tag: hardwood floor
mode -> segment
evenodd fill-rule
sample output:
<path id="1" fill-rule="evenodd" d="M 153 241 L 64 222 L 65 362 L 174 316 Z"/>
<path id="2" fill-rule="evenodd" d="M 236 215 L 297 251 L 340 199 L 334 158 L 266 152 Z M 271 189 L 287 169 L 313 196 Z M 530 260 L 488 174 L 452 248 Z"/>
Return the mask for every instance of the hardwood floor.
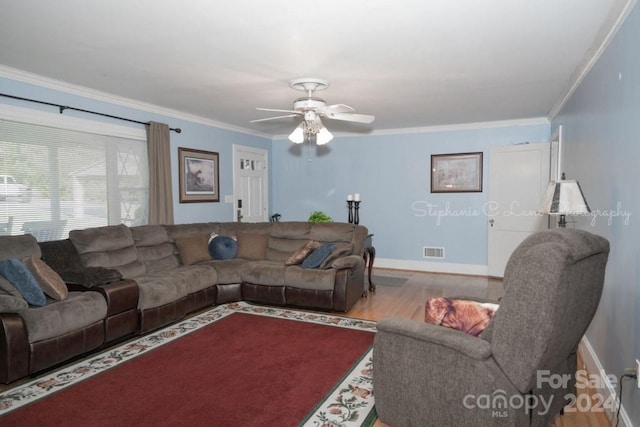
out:
<path id="1" fill-rule="evenodd" d="M 373 320 L 394 316 L 408 318 L 422 322 L 424 318 L 424 301 L 430 297 L 463 297 L 496 301 L 503 295 L 502 280 L 483 277 L 378 269 L 374 269 L 373 284 L 377 284 L 376 291 L 361 299 L 346 315 L 350 317 Z M 611 427 L 607 417 L 601 412 L 575 412 L 566 412 L 564 416 L 558 416 L 550 426 L 557 427 Z M 386 425 L 378 420 L 373 427 L 385 427 Z"/>

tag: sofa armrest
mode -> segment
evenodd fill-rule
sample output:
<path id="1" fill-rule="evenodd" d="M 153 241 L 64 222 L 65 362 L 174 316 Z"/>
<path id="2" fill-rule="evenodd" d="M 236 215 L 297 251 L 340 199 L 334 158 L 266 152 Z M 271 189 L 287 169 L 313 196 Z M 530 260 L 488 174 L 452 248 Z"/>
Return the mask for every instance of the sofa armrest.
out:
<path id="1" fill-rule="evenodd" d="M 453 329 L 408 319 L 400 318 L 387 318 L 380 320 L 377 324 L 377 329 L 379 332 L 392 334 L 424 342 L 423 343 L 447 348 L 455 352 L 460 353 L 466 357 L 477 360 L 483 360 L 487 359 L 492 355 L 490 343 L 480 338 L 469 335 Z"/>
<path id="2" fill-rule="evenodd" d="M 27 330 L 23 320 L 21 316 L 15 313 L 0 313 L 0 382 L 7 384 L 19 378 L 26 377 L 29 373 L 30 349 Z"/>
<path id="3" fill-rule="evenodd" d="M 364 260 L 362 256 L 356 255 L 349 255 L 338 258 L 331 263 L 330 268 L 339 269 L 337 270 L 344 269 L 355 269 L 364 268 Z"/>
<path id="4" fill-rule="evenodd" d="M 93 291 L 101 293 L 107 302 L 108 310 L 107 315 L 111 316 L 131 310 L 137 310 L 139 294 L 139 289 L 137 284 L 134 280 L 127 279 L 116 282 L 88 287 L 81 285 L 67 284 L 69 291 Z"/>

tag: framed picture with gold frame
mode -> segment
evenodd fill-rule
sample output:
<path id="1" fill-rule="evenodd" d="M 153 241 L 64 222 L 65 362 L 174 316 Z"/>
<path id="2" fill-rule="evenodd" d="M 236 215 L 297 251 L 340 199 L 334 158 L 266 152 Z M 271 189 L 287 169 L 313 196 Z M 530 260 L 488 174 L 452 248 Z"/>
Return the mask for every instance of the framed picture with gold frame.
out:
<path id="1" fill-rule="evenodd" d="M 219 171 L 219 153 L 180 147 L 178 148 L 179 160 L 179 203 L 186 203 L 219 202 L 220 198 Z"/>
<path id="2" fill-rule="evenodd" d="M 431 193 L 437 193 L 466 192 L 482 192 L 483 168 L 483 152 L 473 152 L 471 153 L 443 154 L 431 155 Z"/>

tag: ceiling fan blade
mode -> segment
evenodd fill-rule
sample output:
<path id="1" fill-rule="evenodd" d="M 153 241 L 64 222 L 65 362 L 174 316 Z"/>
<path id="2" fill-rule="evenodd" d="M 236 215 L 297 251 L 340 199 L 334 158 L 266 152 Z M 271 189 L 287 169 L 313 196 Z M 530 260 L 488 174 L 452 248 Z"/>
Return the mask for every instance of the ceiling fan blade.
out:
<path id="1" fill-rule="evenodd" d="M 287 115 L 272 117 L 260 119 L 251 120 L 250 122 L 253 123 L 266 121 L 271 120 L 286 118 L 299 116 L 297 115 L 299 114 L 290 114 L 288 115 Z"/>
<path id="2" fill-rule="evenodd" d="M 300 114 L 300 113 L 294 110 L 275 109 L 267 108 L 256 108 L 256 109 L 261 111 L 278 112 L 293 113 Z"/>
<path id="3" fill-rule="evenodd" d="M 325 111 L 324 113 L 328 119 L 347 121 L 362 123 L 371 123 L 375 120 L 375 116 L 371 115 L 360 114 L 348 113 L 334 113 L 330 111 Z"/>
<path id="4" fill-rule="evenodd" d="M 335 104 L 327 106 L 323 109 L 323 111 L 327 111 L 328 110 L 334 113 L 344 113 L 353 112 L 356 110 L 355 109 L 345 104 Z"/>

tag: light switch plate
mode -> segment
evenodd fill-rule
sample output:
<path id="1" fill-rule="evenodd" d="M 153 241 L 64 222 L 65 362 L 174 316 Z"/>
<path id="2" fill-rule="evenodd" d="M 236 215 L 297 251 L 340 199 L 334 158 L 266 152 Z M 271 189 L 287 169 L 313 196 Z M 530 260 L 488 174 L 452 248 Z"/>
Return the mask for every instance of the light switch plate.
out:
<path id="1" fill-rule="evenodd" d="M 233 203 L 233 195 L 225 195 L 224 198 L 224 202 L 227 203 Z"/>

